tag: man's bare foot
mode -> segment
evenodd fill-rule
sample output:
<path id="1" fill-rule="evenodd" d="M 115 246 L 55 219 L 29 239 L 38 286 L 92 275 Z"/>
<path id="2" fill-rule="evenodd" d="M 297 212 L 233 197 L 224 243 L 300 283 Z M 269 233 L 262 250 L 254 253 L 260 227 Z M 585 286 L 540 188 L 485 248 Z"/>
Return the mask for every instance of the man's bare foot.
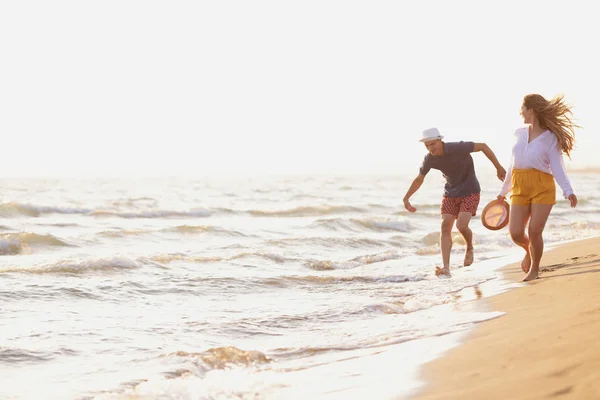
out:
<path id="1" fill-rule="evenodd" d="M 439 266 L 436 266 L 435 273 L 436 276 L 439 276 L 444 275 L 449 277 L 451 276 L 449 267 L 440 268 Z"/>
<path id="2" fill-rule="evenodd" d="M 534 268 L 530 269 L 528 273 L 523 280 L 523 282 L 525 282 L 537 279 L 539 275 L 539 268 L 533 269 Z"/>
<path id="3" fill-rule="evenodd" d="M 528 252 L 526 252 L 526 254 L 523 259 L 521 265 L 522 271 L 526 273 L 528 273 L 531 265 L 531 260 L 530 253 Z"/>
<path id="4" fill-rule="evenodd" d="M 473 264 L 474 258 L 474 251 L 471 247 L 471 249 L 466 250 L 464 260 L 464 266 L 469 266 Z"/>

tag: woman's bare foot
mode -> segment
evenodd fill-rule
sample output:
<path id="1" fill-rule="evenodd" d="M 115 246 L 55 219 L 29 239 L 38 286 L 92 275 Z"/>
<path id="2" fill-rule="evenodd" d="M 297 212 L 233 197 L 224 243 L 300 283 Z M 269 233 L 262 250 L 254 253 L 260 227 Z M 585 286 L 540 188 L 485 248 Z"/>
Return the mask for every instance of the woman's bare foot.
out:
<path id="1" fill-rule="evenodd" d="M 530 253 L 528 252 L 526 252 L 526 254 L 523 259 L 521 265 L 523 272 L 528 273 L 531 265 L 531 260 Z"/>
<path id="2" fill-rule="evenodd" d="M 474 249 L 472 248 L 467 250 L 466 249 L 464 260 L 464 266 L 469 266 L 473 264 L 474 258 Z"/>
<path id="3" fill-rule="evenodd" d="M 451 276 L 449 267 L 440 268 L 439 266 L 436 266 L 435 273 L 436 276 L 444 275 L 449 277 Z"/>
<path id="4" fill-rule="evenodd" d="M 537 279 L 539 275 L 539 268 L 531 268 L 523 280 L 523 282 L 525 282 Z"/>

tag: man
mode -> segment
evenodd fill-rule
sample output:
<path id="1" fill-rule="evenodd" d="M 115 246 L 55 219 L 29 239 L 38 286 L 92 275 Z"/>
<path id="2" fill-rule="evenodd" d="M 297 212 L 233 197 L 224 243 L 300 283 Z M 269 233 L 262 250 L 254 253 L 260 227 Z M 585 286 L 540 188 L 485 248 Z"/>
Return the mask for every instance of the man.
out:
<path id="1" fill-rule="evenodd" d="M 498 178 L 503 181 L 506 175 L 505 169 L 501 166 L 493 152 L 485 143 L 462 142 L 442 142 L 443 137 L 437 128 L 431 128 L 424 131 L 421 139 L 428 151 L 420 168 L 419 174 L 412 183 L 403 199 L 405 208 L 411 213 L 416 211 L 409 201 L 410 197 L 420 188 L 428 172 L 433 168 L 441 171 L 446 181 L 441 206 L 442 221 L 441 226 L 441 248 L 443 267 L 436 266 L 436 275 L 445 275 L 450 276 L 450 254 L 452 246 L 452 238 L 451 234 L 455 221 L 458 229 L 466 243 L 464 266 L 472 265 L 474 259 L 473 240 L 473 235 L 469 225 L 472 216 L 475 216 L 480 198 L 480 186 L 475 173 L 473 160 L 470 153 L 482 151 L 496 168 Z"/>

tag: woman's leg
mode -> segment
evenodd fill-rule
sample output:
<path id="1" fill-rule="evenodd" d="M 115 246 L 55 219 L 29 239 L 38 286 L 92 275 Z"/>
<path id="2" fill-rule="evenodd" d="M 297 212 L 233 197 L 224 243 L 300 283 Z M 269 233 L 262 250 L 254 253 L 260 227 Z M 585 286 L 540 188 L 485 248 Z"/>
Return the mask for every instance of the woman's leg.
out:
<path id="1" fill-rule="evenodd" d="M 530 219 L 528 232 L 530 245 L 529 245 L 531 257 L 531 267 L 528 274 L 523 280 L 526 281 L 537 279 L 539 272 L 539 267 L 543 252 L 544 244 L 542 234 L 549 215 L 553 206 L 552 204 L 532 204 L 531 209 L 531 219 Z"/>
<path id="2" fill-rule="evenodd" d="M 529 219 L 531 211 L 530 206 L 516 205 L 511 205 L 510 211 L 509 230 L 510 235 L 513 242 L 523 248 L 526 253 L 521 264 L 522 270 L 527 273 L 530 269 L 531 261 L 529 246 L 530 244 L 529 239 L 525 233 L 525 228 Z"/>

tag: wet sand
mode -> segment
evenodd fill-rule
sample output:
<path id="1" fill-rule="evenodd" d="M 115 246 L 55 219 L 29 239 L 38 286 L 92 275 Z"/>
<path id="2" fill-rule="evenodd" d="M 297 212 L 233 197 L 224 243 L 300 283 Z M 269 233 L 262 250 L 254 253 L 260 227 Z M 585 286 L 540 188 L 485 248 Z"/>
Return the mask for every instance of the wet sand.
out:
<path id="1" fill-rule="evenodd" d="M 472 399 L 600 399 L 600 238 L 592 238 L 562 245 L 545 252 L 541 263 L 542 271 L 540 278 L 523 286 L 484 300 L 486 309 L 507 312 L 501 317 L 479 324 L 460 346 L 454 348 L 440 358 L 425 366 L 422 377 L 429 383 L 415 398 L 420 400 L 449 399 L 467 400 Z M 509 280 L 520 281 L 524 275 L 518 263 L 506 266 L 503 271 Z"/>

